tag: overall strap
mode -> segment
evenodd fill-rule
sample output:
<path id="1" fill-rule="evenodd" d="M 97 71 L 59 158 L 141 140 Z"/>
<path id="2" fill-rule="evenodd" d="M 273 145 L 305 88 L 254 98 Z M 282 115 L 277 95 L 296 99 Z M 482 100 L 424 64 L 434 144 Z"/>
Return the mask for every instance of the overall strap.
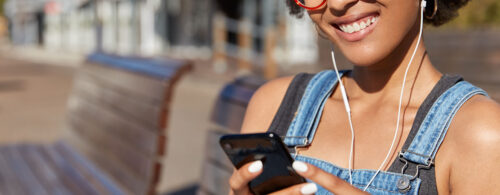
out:
<path id="1" fill-rule="evenodd" d="M 284 142 L 288 147 L 305 146 L 309 145 L 312 141 L 321 116 L 327 98 L 332 94 L 334 86 L 338 83 L 338 79 L 335 71 L 327 70 L 318 73 L 312 78 L 306 88 L 301 100 L 295 116 L 288 129 Z M 341 77 L 344 72 L 340 72 Z"/>
<path id="2" fill-rule="evenodd" d="M 453 118 L 459 109 L 468 99 L 477 94 L 481 94 L 487 96 L 487 93 L 481 89 L 465 81 L 460 81 L 452 87 L 445 91 L 434 103 L 422 122 L 418 131 L 407 150 L 403 150 L 400 155 L 407 160 L 430 167 L 434 162 L 435 156 L 446 134 L 450 124 Z"/>
<path id="3" fill-rule="evenodd" d="M 281 137 L 285 137 L 288 129 L 294 117 L 302 97 L 307 86 L 309 82 L 314 75 L 315 74 L 303 73 L 298 73 L 293 79 L 289 86 L 278 110 L 274 117 L 272 122 L 268 130 L 268 131 L 276 134 Z"/>

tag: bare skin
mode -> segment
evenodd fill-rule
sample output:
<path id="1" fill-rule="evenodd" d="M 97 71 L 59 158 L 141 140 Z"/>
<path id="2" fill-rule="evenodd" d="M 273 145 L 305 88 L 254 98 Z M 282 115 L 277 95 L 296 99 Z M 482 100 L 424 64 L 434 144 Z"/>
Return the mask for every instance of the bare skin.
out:
<path id="1" fill-rule="evenodd" d="M 377 169 L 384 159 L 392 141 L 396 125 L 399 96 L 404 73 L 416 44 L 419 27 L 418 12 L 419 1 L 383 0 L 378 1 L 338 0 L 329 0 L 323 9 L 309 12 L 309 16 L 328 36 L 331 42 L 337 45 L 351 62 L 355 65 L 351 73 L 343 78 L 351 107 L 353 124 L 356 137 L 355 144 L 354 169 Z M 435 161 L 437 187 L 439 194 L 500 194 L 500 189 L 496 185 L 500 183 L 500 130 L 500 105 L 487 97 L 476 95 L 466 102 L 453 119 L 443 143 L 438 151 Z M 314 139 L 310 147 L 299 150 L 299 154 L 321 159 L 342 167 L 348 167 L 350 141 L 351 137 L 348 121 L 340 91 L 338 87 L 327 101 Z M 425 51 L 425 46 L 421 43 L 417 49 L 416 57 L 409 70 L 403 101 L 403 110 L 396 147 L 392 151 L 390 159 L 382 169 L 386 171 L 395 159 L 408 135 L 418 109 L 442 75 L 434 67 Z M 241 133 L 254 133 L 267 131 L 293 77 L 285 77 L 271 81 L 260 88 L 252 98 L 247 110 Z M 330 23 L 344 16 L 369 10 L 380 14 L 377 29 L 361 41 L 350 42 L 337 35 Z M 362 194 L 363 192 L 334 176 L 319 170 L 311 164 L 308 171 L 301 174 L 336 194 Z M 247 183 L 260 173 L 250 173 L 243 168 L 234 172 L 229 183 L 235 194 L 248 194 Z M 278 194 L 300 194 L 301 184 L 276 193 Z"/>

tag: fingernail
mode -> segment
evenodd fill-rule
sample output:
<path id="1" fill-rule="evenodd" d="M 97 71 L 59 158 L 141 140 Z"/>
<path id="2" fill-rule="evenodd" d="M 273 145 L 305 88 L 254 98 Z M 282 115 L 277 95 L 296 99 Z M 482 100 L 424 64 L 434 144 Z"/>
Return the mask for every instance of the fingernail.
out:
<path id="1" fill-rule="evenodd" d="M 317 192 L 317 188 L 316 184 L 312 183 L 309 183 L 305 185 L 300 189 L 302 190 L 300 190 L 303 195 L 313 194 Z"/>
<path id="2" fill-rule="evenodd" d="M 295 170 L 299 172 L 306 172 L 308 168 L 306 164 L 300 161 L 294 161 L 292 165 L 292 166 L 294 169 Z"/>
<path id="3" fill-rule="evenodd" d="M 254 162 L 249 166 L 249 169 L 248 167 L 249 172 L 254 173 L 261 170 L 263 166 L 262 161 L 259 160 Z"/>

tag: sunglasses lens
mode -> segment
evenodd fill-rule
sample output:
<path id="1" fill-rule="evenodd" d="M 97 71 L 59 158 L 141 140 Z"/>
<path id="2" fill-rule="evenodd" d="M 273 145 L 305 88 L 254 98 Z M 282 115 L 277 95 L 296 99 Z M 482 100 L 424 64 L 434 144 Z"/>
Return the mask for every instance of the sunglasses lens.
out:
<path id="1" fill-rule="evenodd" d="M 309 9 L 315 9 L 320 7 L 325 1 L 326 0 L 299 0 L 297 1 L 305 7 Z"/>

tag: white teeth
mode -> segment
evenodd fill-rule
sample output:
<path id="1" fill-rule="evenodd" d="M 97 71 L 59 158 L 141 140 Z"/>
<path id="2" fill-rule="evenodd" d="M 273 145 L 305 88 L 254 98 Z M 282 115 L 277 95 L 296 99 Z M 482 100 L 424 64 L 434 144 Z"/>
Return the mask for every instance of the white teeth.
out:
<path id="1" fill-rule="evenodd" d="M 344 26 L 340 26 L 340 29 L 345 32 L 347 31 L 346 27 Z"/>
<path id="2" fill-rule="evenodd" d="M 349 25 L 347 27 L 347 32 L 350 33 L 354 32 L 354 30 L 353 26 Z"/>
<path id="3" fill-rule="evenodd" d="M 348 25 L 349 24 L 340 25 L 339 28 L 344 32 L 350 33 L 357 32 L 364 29 L 369 26 L 373 23 L 378 20 L 378 17 L 373 17 L 365 21 L 363 21 L 359 23 L 355 22 Z"/>
<path id="4" fill-rule="evenodd" d="M 361 22 L 360 27 L 362 29 L 366 28 L 367 24 L 365 22 Z"/>
<path id="5" fill-rule="evenodd" d="M 354 23 L 353 26 L 355 30 L 355 31 L 359 31 L 361 29 L 359 24 L 358 23 Z"/>

